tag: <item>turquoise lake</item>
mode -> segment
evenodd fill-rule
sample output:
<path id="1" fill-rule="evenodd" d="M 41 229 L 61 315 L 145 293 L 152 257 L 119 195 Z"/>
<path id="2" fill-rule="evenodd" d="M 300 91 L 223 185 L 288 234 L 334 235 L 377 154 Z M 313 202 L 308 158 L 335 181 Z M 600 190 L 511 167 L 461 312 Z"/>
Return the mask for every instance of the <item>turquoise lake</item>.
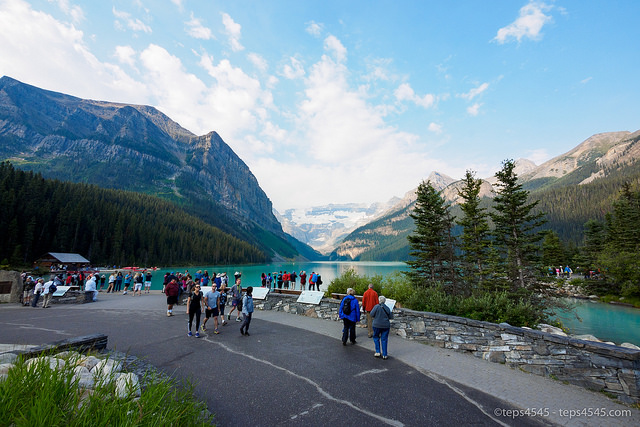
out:
<path id="1" fill-rule="evenodd" d="M 225 271 L 233 281 L 233 274 L 237 271 L 242 273 L 242 283 L 244 287 L 251 286 L 261 286 L 260 278 L 262 272 L 266 273 L 280 271 L 294 271 L 298 273 L 303 270 L 310 274 L 313 270 L 322 276 L 323 283 L 322 290 L 326 290 L 329 283 L 349 269 L 354 269 L 358 274 L 367 276 L 380 275 L 384 276 L 395 272 L 408 270 L 408 266 L 401 262 L 308 262 L 304 263 L 289 262 L 256 265 L 240 265 L 196 266 L 167 269 L 160 269 L 153 272 L 152 289 L 161 290 L 164 274 L 171 271 L 183 273 L 187 271 L 193 275 L 198 270 L 220 273 Z M 575 305 L 575 310 L 580 320 L 574 315 L 564 313 L 558 316 L 565 326 L 570 329 L 570 333 L 575 335 L 590 334 L 595 336 L 604 341 L 612 341 L 618 344 L 629 342 L 640 346 L 640 309 L 583 300 L 571 300 Z M 299 289 L 299 278 L 295 289 Z"/>

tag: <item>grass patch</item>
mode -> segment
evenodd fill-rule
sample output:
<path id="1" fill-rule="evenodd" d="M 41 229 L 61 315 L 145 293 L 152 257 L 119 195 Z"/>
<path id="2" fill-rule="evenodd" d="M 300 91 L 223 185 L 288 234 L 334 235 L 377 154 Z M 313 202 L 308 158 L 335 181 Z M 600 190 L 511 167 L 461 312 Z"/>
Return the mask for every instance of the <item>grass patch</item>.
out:
<path id="1" fill-rule="evenodd" d="M 174 380 L 150 372 L 142 381 L 145 386 L 140 397 L 136 399 L 132 392 L 124 398 L 117 398 L 114 381 L 97 381 L 94 389 L 84 389 L 78 386 L 78 379 L 74 374 L 75 363 L 68 360 L 64 367 L 52 368 L 46 358 L 30 364 L 25 360 L 19 359 L 9 371 L 5 379 L 0 381 L 0 426 L 86 426 L 90 425 L 147 426 L 173 425 L 180 426 L 212 425 L 213 421 L 204 403 L 195 400 L 193 396 L 193 386 L 189 384 L 176 384 Z"/>

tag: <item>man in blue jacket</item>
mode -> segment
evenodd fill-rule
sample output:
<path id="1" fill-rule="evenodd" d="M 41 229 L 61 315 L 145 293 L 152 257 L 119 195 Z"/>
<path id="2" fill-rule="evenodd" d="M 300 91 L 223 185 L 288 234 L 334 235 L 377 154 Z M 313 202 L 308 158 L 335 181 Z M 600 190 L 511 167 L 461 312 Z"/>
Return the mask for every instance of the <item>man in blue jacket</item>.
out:
<path id="1" fill-rule="evenodd" d="M 352 288 L 347 288 L 347 294 L 340 303 L 339 312 L 339 318 L 343 320 L 344 327 L 343 329 L 342 342 L 345 347 L 348 338 L 352 344 L 356 344 L 356 323 L 360 321 L 360 309 L 358 301 L 354 296 L 355 292 Z"/>

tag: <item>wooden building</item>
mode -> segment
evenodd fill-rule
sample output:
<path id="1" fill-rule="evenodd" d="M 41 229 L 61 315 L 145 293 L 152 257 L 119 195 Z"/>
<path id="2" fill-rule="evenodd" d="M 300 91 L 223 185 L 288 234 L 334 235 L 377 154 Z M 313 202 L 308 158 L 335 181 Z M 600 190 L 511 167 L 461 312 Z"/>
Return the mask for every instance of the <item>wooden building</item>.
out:
<path id="1" fill-rule="evenodd" d="M 47 268 L 53 271 L 63 270 L 74 271 L 88 267 L 90 265 L 90 261 L 78 254 L 72 253 L 65 253 L 49 252 L 38 259 L 33 263 L 34 267 L 43 268 Z"/>

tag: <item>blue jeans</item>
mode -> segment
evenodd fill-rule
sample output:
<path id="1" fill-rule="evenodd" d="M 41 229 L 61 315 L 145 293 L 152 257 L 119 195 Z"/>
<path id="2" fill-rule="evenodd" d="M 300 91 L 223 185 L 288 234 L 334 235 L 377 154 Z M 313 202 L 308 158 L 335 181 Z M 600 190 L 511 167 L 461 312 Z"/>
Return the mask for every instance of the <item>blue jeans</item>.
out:
<path id="1" fill-rule="evenodd" d="M 388 328 L 383 329 L 379 328 L 373 327 L 373 337 L 375 348 L 375 353 L 380 353 L 384 356 L 387 356 L 387 351 L 388 337 L 390 329 Z M 382 344 L 382 354 L 380 348 L 380 344 Z"/>

